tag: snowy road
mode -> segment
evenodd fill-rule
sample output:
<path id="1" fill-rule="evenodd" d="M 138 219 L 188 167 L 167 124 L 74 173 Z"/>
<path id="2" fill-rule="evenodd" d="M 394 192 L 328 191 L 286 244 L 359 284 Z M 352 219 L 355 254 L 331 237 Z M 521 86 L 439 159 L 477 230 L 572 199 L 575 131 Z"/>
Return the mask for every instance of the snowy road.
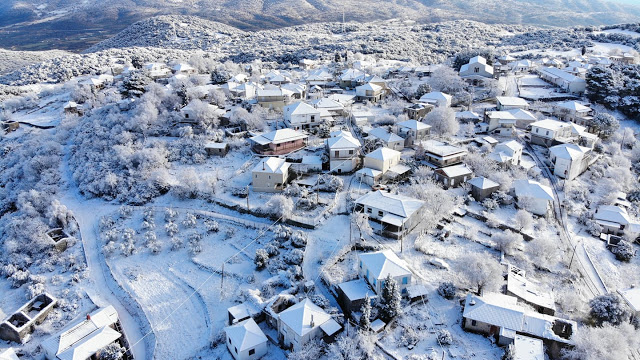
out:
<path id="1" fill-rule="evenodd" d="M 570 247 L 571 253 L 571 257 L 578 267 L 578 271 L 582 276 L 587 287 L 594 297 L 608 292 L 604 283 L 580 240 L 575 241 L 572 233 L 568 230 L 566 218 L 566 214 L 560 204 L 560 193 L 557 187 L 557 179 L 544 164 L 539 158 L 533 148 L 528 142 L 524 142 L 528 151 L 534 159 L 544 175 L 551 182 L 554 195 L 553 208 L 554 206 L 554 216 L 558 222 L 561 228 L 560 235 L 561 239 Z M 570 267 L 574 264 L 570 262 Z"/>
<path id="2" fill-rule="evenodd" d="M 126 306 L 120 297 L 115 294 L 122 290 L 111 285 L 114 283 L 106 280 L 111 274 L 105 274 L 106 266 L 99 254 L 101 250 L 97 236 L 97 227 L 100 217 L 105 214 L 114 211 L 115 207 L 110 206 L 101 201 L 91 200 L 80 200 L 68 197 L 60 200 L 64 205 L 73 212 L 78 223 L 83 244 L 87 263 L 88 280 L 81 285 L 93 301 L 99 306 L 113 305 L 117 311 L 126 336 L 130 344 L 135 344 L 131 350 L 136 360 L 151 359 L 152 354 L 146 355 L 145 341 L 140 341 L 144 336 L 138 319 L 133 316 L 130 309 Z"/>

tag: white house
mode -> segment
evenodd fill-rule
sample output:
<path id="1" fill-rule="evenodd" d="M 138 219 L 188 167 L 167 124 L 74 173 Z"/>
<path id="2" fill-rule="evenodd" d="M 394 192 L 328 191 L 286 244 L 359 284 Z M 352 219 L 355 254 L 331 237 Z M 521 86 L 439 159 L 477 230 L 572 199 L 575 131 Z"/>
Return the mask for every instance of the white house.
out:
<path id="1" fill-rule="evenodd" d="M 298 350 L 310 341 L 327 336 L 332 336 L 340 330 L 341 326 L 327 313 L 307 298 L 281 312 L 278 316 L 278 332 L 281 342 L 287 347 Z"/>
<path id="2" fill-rule="evenodd" d="M 523 146 L 515 140 L 509 140 L 511 141 L 504 142 L 497 145 L 489 156 L 489 158 L 500 163 L 509 163 L 515 165 L 519 165 L 521 161 Z"/>
<path id="3" fill-rule="evenodd" d="M 390 149 L 401 151 L 404 147 L 405 139 L 393 133 L 389 132 L 383 128 L 377 127 L 379 128 L 375 128 L 368 132 L 369 137 L 380 140 L 384 145 L 386 147 Z"/>
<path id="4" fill-rule="evenodd" d="M 413 146 L 418 143 L 426 139 L 430 133 L 431 125 L 426 124 L 416 120 L 408 120 L 397 123 L 398 128 L 397 132 L 400 137 L 404 138 L 404 146 L 409 147 Z"/>
<path id="5" fill-rule="evenodd" d="M 283 85 L 281 85 L 281 89 L 291 91 L 292 95 L 292 98 L 297 99 L 305 99 L 307 94 L 307 90 L 306 85 L 297 83 L 287 83 Z"/>
<path id="6" fill-rule="evenodd" d="M 193 75 L 197 73 L 197 70 L 193 67 L 187 64 L 182 63 L 178 63 L 180 64 L 177 64 L 172 67 L 172 71 L 176 74 L 189 75 Z"/>
<path id="7" fill-rule="evenodd" d="M 248 360 L 259 359 L 267 353 L 267 338 L 252 318 L 250 318 L 234 325 L 226 327 L 224 329 L 226 336 L 226 343 L 229 351 L 235 360 Z"/>
<path id="8" fill-rule="evenodd" d="M 592 159 L 592 148 L 584 147 L 573 144 L 561 144 L 552 147 L 549 149 L 550 159 L 554 166 L 554 174 L 559 177 L 568 180 L 572 180 L 581 174 L 586 171 Z"/>
<path id="9" fill-rule="evenodd" d="M 493 66 L 487 64 L 487 60 L 481 56 L 477 56 L 470 59 L 469 63 L 462 66 L 459 73 L 463 79 L 471 81 L 475 84 L 479 83 L 477 82 L 488 78 L 493 78 L 494 74 Z"/>
<path id="10" fill-rule="evenodd" d="M 304 130 L 317 127 L 322 124 L 320 111 L 307 103 L 301 102 L 296 103 L 285 106 L 283 110 L 284 122 L 286 126 L 295 130 Z"/>
<path id="11" fill-rule="evenodd" d="M 266 159 L 262 158 L 252 171 L 252 186 L 254 191 L 269 192 L 282 191 L 289 179 L 289 169 L 291 164 L 282 159 L 275 157 L 269 157 Z"/>
<path id="12" fill-rule="evenodd" d="M 322 98 L 311 101 L 311 105 L 312 105 L 317 109 L 325 109 L 334 116 L 344 116 L 345 112 L 345 108 L 344 105 L 334 100 L 327 98 Z"/>
<path id="13" fill-rule="evenodd" d="M 424 157 L 432 164 L 438 167 L 445 167 L 461 163 L 464 157 L 467 153 L 466 149 L 433 140 L 422 141 L 421 145 L 424 150 Z"/>
<path id="14" fill-rule="evenodd" d="M 79 321 L 43 341 L 41 347 L 47 360 L 88 359 L 93 358 L 100 355 L 100 351 L 112 343 L 119 342 L 122 346 L 124 335 L 120 332 L 121 326 L 119 320 L 118 313 L 112 305 L 98 309 Z"/>
<path id="15" fill-rule="evenodd" d="M 368 168 L 374 169 L 382 172 L 383 173 L 387 172 L 390 168 L 396 165 L 400 162 L 401 153 L 395 150 L 390 149 L 385 147 L 381 147 L 366 155 L 364 159 L 364 166 Z"/>
<path id="16" fill-rule="evenodd" d="M 496 99 L 496 106 L 498 110 L 502 110 L 519 109 L 527 110 L 529 108 L 529 104 L 526 100 L 519 97 L 513 97 L 497 96 Z"/>
<path id="17" fill-rule="evenodd" d="M 437 107 L 450 107 L 452 102 L 452 96 L 441 92 L 431 92 L 422 96 L 418 101 L 424 103 L 431 104 Z"/>
<path id="18" fill-rule="evenodd" d="M 566 139 L 572 137 L 572 124 L 551 119 L 546 119 L 531 123 L 530 142 L 534 144 L 546 146 L 550 146 L 560 139 Z"/>
<path id="19" fill-rule="evenodd" d="M 356 111 L 352 111 L 351 114 L 351 118 L 353 123 L 358 126 L 363 126 L 373 122 L 375 118 L 374 114 L 372 113 L 368 110 L 360 110 Z"/>
<path id="20" fill-rule="evenodd" d="M 514 180 L 513 185 L 518 207 L 523 208 L 536 215 L 542 216 L 547 214 L 552 205 L 554 198 L 551 188 L 538 182 L 530 180 Z"/>
<path id="21" fill-rule="evenodd" d="M 353 88 L 360 85 L 363 85 L 366 74 L 360 70 L 354 69 L 345 69 L 339 77 L 339 86 L 346 89 Z"/>
<path id="22" fill-rule="evenodd" d="M 369 219 L 380 224 L 380 232 L 389 236 L 399 238 L 411 231 L 420 222 L 420 211 L 426 202 L 412 198 L 400 195 L 395 195 L 381 191 L 375 191 L 364 195 L 356 200 L 354 211 L 363 212 L 368 215 Z"/>
<path id="23" fill-rule="evenodd" d="M 486 113 L 486 121 L 488 125 L 487 131 L 492 133 L 496 133 L 503 136 L 511 136 L 515 133 L 515 129 L 517 121 L 514 116 L 510 112 L 506 111 L 491 111 Z"/>
<path id="24" fill-rule="evenodd" d="M 559 103 L 554 106 L 554 114 L 562 121 L 568 121 L 576 123 L 580 125 L 585 126 L 590 119 L 593 112 L 591 108 L 575 101 L 565 101 L 560 103 Z"/>
<path id="25" fill-rule="evenodd" d="M 12 348 L 7 348 L 3 349 L 0 349 L 0 360 L 20 360 L 20 359 L 16 354 L 14 349 Z"/>
<path id="26" fill-rule="evenodd" d="M 601 228 L 603 233 L 607 234 L 622 235 L 626 233 L 632 234 L 636 234 L 640 233 L 640 224 L 632 221 L 626 210 L 622 207 L 610 205 L 602 205 L 598 207 L 593 215 L 594 220 Z"/>
<path id="27" fill-rule="evenodd" d="M 398 283 L 398 287 L 402 294 L 406 293 L 407 289 L 412 283 L 412 274 L 405 262 L 399 258 L 393 251 L 387 249 L 381 251 L 359 254 L 358 258 L 358 267 L 359 275 L 367 281 L 378 295 L 383 291 L 385 279 L 389 276 Z"/>
<path id="28" fill-rule="evenodd" d="M 359 156 L 361 145 L 360 141 L 352 136 L 349 132 L 346 134 L 339 134 L 338 136 L 327 139 L 327 149 L 329 153 L 330 165 L 330 171 L 339 173 L 346 172 L 350 172 L 356 169 L 359 164 Z"/>
<path id="29" fill-rule="evenodd" d="M 360 101 L 364 101 L 377 102 L 381 100 L 384 96 L 384 90 L 382 86 L 377 85 L 373 83 L 366 83 L 355 88 L 356 92 L 356 99 Z"/>
<path id="30" fill-rule="evenodd" d="M 561 88 L 565 91 L 572 94 L 577 94 L 584 93 L 586 89 L 586 81 L 583 79 L 560 69 L 552 67 L 547 67 L 539 70 L 539 74 L 542 79 L 551 83 Z"/>

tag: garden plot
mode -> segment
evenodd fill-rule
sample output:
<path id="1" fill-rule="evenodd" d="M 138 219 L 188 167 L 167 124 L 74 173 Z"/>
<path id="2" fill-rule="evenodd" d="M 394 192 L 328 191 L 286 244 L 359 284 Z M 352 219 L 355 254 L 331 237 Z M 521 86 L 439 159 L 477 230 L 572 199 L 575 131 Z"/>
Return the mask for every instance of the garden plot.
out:
<path id="1" fill-rule="evenodd" d="M 186 211 L 162 211 L 147 209 L 143 211 L 124 211 L 119 215 L 112 215 L 112 221 L 103 221 L 101 227 L 103 240 L 106 240 L 105 253 L 114 276 L 127 291 L 131 292 L 141 305 L 153 328 L 157 339 L 156 358 L 187 359 L 210 345 L 212 336 L 219 333 L 222 329 L 226 312 L 221 310 L 233 305 L 234 291 L 242 287 L 247 288 L 256 287 L 245 280 L 254 272 L 253 257 L 257 244 L 247 248 L 237 256 L 232 257 L 259 235 L 257 231 L 249 228 L 236 226 L 221 220 L 215 223 L 209 219 L 196 218 Z M 225 259 L 228 263 L 224 270 L 230 273 L 225 278 L 225 287 L 231 296 L 220 299 L 220 268 Z M 233 273 L 245 275 L 233 277 Z M 260 276 L 259 283 L 265 278 Z"/>

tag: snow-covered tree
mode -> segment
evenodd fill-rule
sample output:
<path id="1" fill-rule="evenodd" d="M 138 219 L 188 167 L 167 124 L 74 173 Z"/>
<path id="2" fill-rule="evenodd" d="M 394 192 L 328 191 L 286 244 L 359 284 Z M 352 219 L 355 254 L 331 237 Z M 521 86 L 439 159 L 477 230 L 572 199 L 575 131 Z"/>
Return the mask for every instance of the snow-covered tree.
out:
<path id="1" fill-rule="evenodd" d="M 264 211 L 269 214 L 273 214 L 274 215 L 285 219 L 293 213 L 294 205 L 293 200 L 283 195 L 275 195 L 264 205 Z"/>
<path id="2" fill-rule="evenodd" d="M 619 296 L 614 293 L 608 293 L 610 294 L 601 295 L 592 299 L 589 303 L 590 309 L 589 315 L 590 319 L 595 325 L 600 326 L 606 323 L 608 323 L 616 326 L 621 324 L 627 320 L 629 316 L 629 313 L 625 305 Z"/>
<path id="3" fill-rule="evenodd" d="M 604 138 L 610 137 L 619 127 L 619 121 L 612 115 L 604 112 L 600 112 L 594 116 L 587 122 L 587 126 Z"/>
<path id="4" fill-rule="evenodd" d="M 373 235 L 373 229 L 370 224 L 369 217 L 366 213 L 362 212 L 354 212 L 351 217 L 353 223 L 359 231 L 360 239 L 362 239 L 364 234 L 369 237 Z"/>
<path id="5" fill-rule="evenodd" d="M 451 108 L 445 107 L 438 107 L 427 114 L 424 122 L 432 126 L 431 130 L 433 134 L 443 137 L 453 136 L 458 132 L 459 128 L 459 124 L 455 116 L 455 112 Z"/>
<path id="6" fill-rule="evenodd" d="M 460 262 L 461 266 L 459 270 L 462 275 L 464 280 L 469 286 L 474 286 L 477 290 L 477 294 L 481 294 L 484 289 L 490 291 L 496 288 L 502 279 L 502 270 L 500 265 L 490 254 L 477 252 L 469 254 L 463 257 Z"/>
<path id="7" fill-rule="evenodd" d="M 443 297 L 450 300 L 453 299 L 456 294 L 457 289 L 455 285 L 451 282 L 444 282 L 439 285 L 439 286 L 437 290 L 438 294 L 439 294 Z"/>
<path id="8" fill-rule="evenodd" d="M 617 260 L 625 262 L 629 262 L 635 255 L 635 249 L 633 245 L 629 242 L 622 239 L 616 246 L 611 248 L 611 252 L 614 254 Z"/>
<path id="9" fill-rule="evenodd" d="M 99 359 L 104 360 L 119 360 L 123 358 L 125 351 L 117 342 L 114 342 L 101 349 L 99 353 Z"/>
<path id="10" fill-rule="evenodd" d="M 574 343 L 574 347 L 567 348 L 562 351 L 562 358 L 565 360 L 612 360 L 629 359 L 632 352 L 635 352 L 640 345 L 640 337 L 636 329 L 630 324 L 624 323 L 619 326 L 614 326 L 607 323 L 600 327 L 582 327 L 579 332 L 575 333 L 571 338 Z"/>
<path id="11" fill-rule="evenodd" d="M 256 268 L 261 269 L 265 268 L 267 264 L 269 259 L 269 255 L 265 249 L 257 249 L 256 252 L 254 259 L 254 263 L 256 266 Z"/>
<path id="12" fill-rule="evenodd" d="M 365 294 L 364 302 L 361 308 L 361 315 L 359 323 L 359 327 L 361 331 L 369 331 L 371 324 L 370 318 L 372 309 L 371 305 L 371 301 L 369 295 L 367 294 L 369 293 Z"/>
<path id="13" fill-rule="evenodd" d="M 514 226 L 520 231 L 531 228 L 533 224 L 533 218 L 531 214 L 527 211 L 523 209 L 521 209 L 516 212 L 516 214 L 514 218 Z"/>
<path id="14" fill-rule="evenodd" d="M 401 296 L 397 282 L 389 275 L 385 279 L 382 285 L 382 292 L 379 303 L 380 314 L 383 320 L 388 321 L 403 313 L 402 312 L 401 301 Z"/>
<path id="15" fill-rule="evenodd" d="M 522 241 L 522 235 L 516 233 L 509 230 L 506 230 L 502 232 L 493 233 L 491 238 L 493 239 L 496 244 L 496 248 L 500 251 L 507 255 L 513 255 L 515 250 Z"/>

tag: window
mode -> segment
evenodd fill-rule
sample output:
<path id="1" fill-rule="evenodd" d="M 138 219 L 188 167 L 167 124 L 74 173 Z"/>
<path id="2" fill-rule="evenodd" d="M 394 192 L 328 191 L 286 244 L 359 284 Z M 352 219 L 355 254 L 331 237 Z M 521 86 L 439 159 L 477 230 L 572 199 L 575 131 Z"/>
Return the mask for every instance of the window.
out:
<path id="1" fill-rule="evenodd" d="M 258 177 L 257 173 L 255 176 L 256 180 Z"/>
<path id="2" fill-rule="evenodd" d="M 231 338 L 228 339 L 229 344 L 232 344 Z"/>
<path id="3" fill-rule="evenodd" d="M 367 208 L 366 212 L 370 214 L 372 213 L 372 209 L 371 208 Z"/>
<path id="4" fill-rule="evenodd" d="M 479 72 L 479 67 L 475 67 L 474 72 L 477 73 Z"/>
<path id="5" fill-rule="evenodd" d="M 189 114 L 187 113 L 185 113 L 185 118 L 188 119 L 189 118 Z"/>
<path id="6" fill-rule="evenodd" d="M 366 278 L 369 278 L 369 271 L 367 268 L 366 273 Z"/>
<path id="7" fill-rule="evenodd" d="M 276 144 L 276 147 L 280 147 L 282 145 L 280 144 Z"/>
<path id="8" fill-rule="evenodd" d="M 238 353 L 237 348 L 238 347 L 234 347 L 234 350 L 236 354 Z"/>
<path id="9" fill-rule="evenodd" d="M 539 128 L 536 128 L 536 133 L 539 133 Z"/>
<path id="10" fill-rule="evenodd" d="M 549 131 L 546 131 L 546 135 L 548 136 L 549 135 Z"/>
<path id="11" fill-rule="evenodd" d="M 255 354 L 255 349 L 250 349 L 248 355 L 249 353 L 249 357 L 250 356 Z"/>
<path id="12" fill-rule="evenodd" d="M 373 279 L 373 285 L 375 288 L 376 284 L 376 279 Z"/>
<path id="13" fill-rule="evenodd" d="M 382 217 L 383 215 L 383 211 L 378 211 L 378 216 Z"/>
<path id="14" fill-rule="evenodd" d="M 315 120 L 315 115 L 313 115 L 309 118 L 311 118 L 311 122 L 314 122 Z"/>
<path id="15" fill-rule="evenodd" d="M 269 174 L 268 179 L 271 179 L 271 176 Z"/>
<path id="16" fill-rule="evenodd" d="M 402 284 L 408 284 L 408 277 L 403 277 L 402 282 Z"/>
<path id="17" fill-rule="evenodd" d="M 362 268 L 363 267 L 363 263 L 361 260 L 359 263 L 359 267 Z"/>
<path id="18" fill-rule="evenodd" d="M 355 152 L 353 150 L 349 150 L 349 154 L 353 154 Z"/>
<path id="19" fill-rule="evenodd" d="M 335 157 L 339 157 L 339 151 L 335 151 Z"/>
<path id="20" fill-rule="evenodd" d="M 476 320 L 472 320 L 472 326 L 476 326 L 477 325 L 477 321 Z"/>

